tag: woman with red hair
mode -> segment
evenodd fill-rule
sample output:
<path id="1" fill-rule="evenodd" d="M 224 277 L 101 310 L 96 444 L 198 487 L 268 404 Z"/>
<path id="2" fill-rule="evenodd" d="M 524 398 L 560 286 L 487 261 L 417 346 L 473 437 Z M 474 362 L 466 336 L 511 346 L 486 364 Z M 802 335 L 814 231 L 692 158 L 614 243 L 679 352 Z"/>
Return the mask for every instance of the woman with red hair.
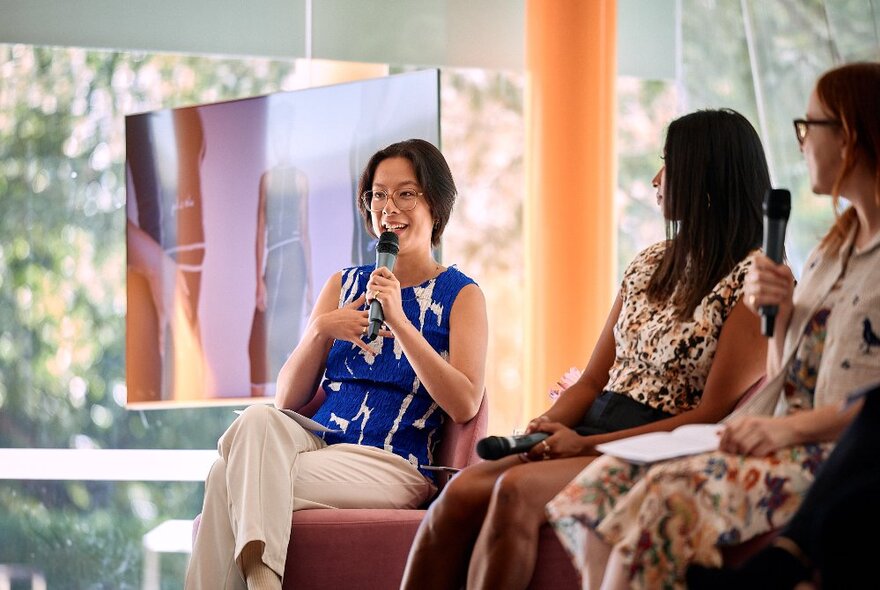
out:
<path id="1" fill-rule="evenodd" d="M 810 97 L 805 118 L 794 120 L 796 135 L 808 166 L 813 193 L 831 195 L 835 206 L 841 196 L 850 203 L 808 260 L 796 289 L 791 269 L 758 255 L 745 280 L 744 300 L 753 312 L 766 305 L 779 307 L 768 348 L 767 385 L 729 419 L 717 451 L 654 464 L 650 467 L 631 465 L 605 455 L 592 463 L 546 506 L 549 518 L 580 571 L 585 587 L 682 588 L 687 565 L 721 566 L 720 547 L 741 542 L 787 524 L 836 442 L 863 402 L 847 403 L 847 396 L 856 389 L 880 381 L 880 237 L 880 63 L 864 63 L 841 66 L 822 75 Z"/>

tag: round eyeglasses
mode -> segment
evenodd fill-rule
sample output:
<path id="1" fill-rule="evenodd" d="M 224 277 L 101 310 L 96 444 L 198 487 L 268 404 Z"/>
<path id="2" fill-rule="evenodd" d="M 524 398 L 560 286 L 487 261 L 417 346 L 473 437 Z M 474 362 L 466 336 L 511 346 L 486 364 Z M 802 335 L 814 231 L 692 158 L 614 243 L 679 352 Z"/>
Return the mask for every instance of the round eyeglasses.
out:
<path id="1" fill-rule="evenodd" d="M 418 197 L 424 195 L 424 192 L 419 192 L 410 188 L 399 189 L 390 194 L 386 191 L 380 190 L 372 190 L 366 191 L 362 194 L 362 198 L 366 207 L 372 211 L 377 212 L 382 211 L 385 207 L 390 197 L 396 206 L 401 211 L 408 211 L 414 209 L 417 203 Z"/>
<path id="2" fill-rule="evenodd" d="M 831 126 L 838 126 L 842 125 L 839 121 L 830 119 L 795 119 L 793 123 L 799 145 L 803 145 L 810 125 Z"/>

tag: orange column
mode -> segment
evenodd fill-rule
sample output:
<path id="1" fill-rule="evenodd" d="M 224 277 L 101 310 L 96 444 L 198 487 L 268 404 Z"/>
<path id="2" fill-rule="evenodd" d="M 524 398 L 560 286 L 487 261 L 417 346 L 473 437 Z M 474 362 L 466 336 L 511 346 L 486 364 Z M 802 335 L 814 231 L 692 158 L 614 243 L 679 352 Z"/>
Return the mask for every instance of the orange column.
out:
<path id="1" fill-rule="evenodd" d="M 616 0 L 526 0 L 526 197 L 525 204 L 526 286 L 524 419 L 540 415 L 551 404 L 546 392 L 569 367 L 585 368 L 613 301 L 615 282 L 616 228 L 613 203 L 615 175 Z"/>

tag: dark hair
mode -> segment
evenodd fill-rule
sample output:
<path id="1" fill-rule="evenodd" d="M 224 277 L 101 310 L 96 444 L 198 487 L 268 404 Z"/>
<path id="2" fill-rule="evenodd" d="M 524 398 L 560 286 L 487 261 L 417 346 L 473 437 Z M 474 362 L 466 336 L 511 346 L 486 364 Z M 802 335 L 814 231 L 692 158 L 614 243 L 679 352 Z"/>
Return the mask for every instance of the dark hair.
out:
<path id="1" fill-rule="evenodd" d="M 866 62 L 848 64 L 828 71 L 819 78 L 816 85 L 817 97 L 832 118 L 840 122 L 846 141 L 846 146 L 841 170 L 832 187 L 832 195 L 835 213 L 837 212 L 840 186 L 847 175 L 851 173 L 859 159 L 864 159 L 870 168 L 874 168 L 874 181 L 875 201 L 880 207 L 880 163 L 877 156 L 880 151 L 880 63 Z M 856 212 L 851 206 L 845 213 L 839 216 L 835 224 L 822 240 L 821 245 L 826 251 L 835 250 L 841 246 L 853 225 L 857 223 Z"/>
<path id="2" fill-rule="evenodd" d="M 365 190 L 371 190 L 376 169 L 382 161 L 389 158 L 400 157 L 408 159 L 412 164 L 419 184 L 423 192 L 434 222 L 431 239 L 433 246 L 437 246 L 450 217 L 457 194 L 457 190 L 449 167 L 442 153 L 433 144 L 421 139 L 409 139 L 388 146 L 374 154 L 367 164 L 360 178 L 358 186 L 357 205 L 369 233 L 375 236 L 371 220 L 371 212 L 360 196 Z"/>
<path id="3" fill-rule="evenodd" d="M 663 256 L 648 285 L 647 294 L 652 301 L 671 300 L 682 319 L 691 317 L 702 300 L 732 268 L 762 243 L 762 205 L 764 194 L 770 186 L 769 173 L 762 144 L 754 128 L 744 116 L 730 109 L 698 111 L 678 118 L 669 125 L 664 149 L 666 173 L 664 205 L 669 242 Z"/>

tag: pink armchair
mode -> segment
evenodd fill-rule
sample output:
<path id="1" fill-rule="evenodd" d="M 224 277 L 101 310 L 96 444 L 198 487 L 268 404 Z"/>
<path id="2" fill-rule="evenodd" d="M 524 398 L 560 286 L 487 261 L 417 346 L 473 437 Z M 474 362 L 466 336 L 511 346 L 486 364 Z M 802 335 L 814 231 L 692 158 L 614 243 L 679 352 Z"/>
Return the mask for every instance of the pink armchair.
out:
<path id="1" fill-rule="evenodd" d="M 425 510 L 383 509 L 320 509 L 298 511 L 292 514 L 292 534 L 283 581 L 283 588 L 335 589 L 343 586 L 366 590 L 399 588 L 409 549 Z M 488 416 L 487 400 L 485 394 L 476 417 L 464 424 L 455 424 L 450 419 L 446 422 L 437 455 L 437 464 L 460 469 L 479 460 L 475 450 L 477 440 L 486 435 Z M 310 416 L 323 401 L 324 393 L 320 390 L 311 402 L 299 411 Z M 197 531 L 200 515 L 193 522 L 193 539 Z M 441 472 L 439 479 L 442 485 L 445 478 Z"/>
<path id="2" fill-rule="evenodd" d="M 284 589 L 335 589 L 348 587 L 366 590 L 395 589 L 399 587 L 411 543 L 426 510 L 386 509 L 341 509 L 337 510 L 305 510 L 294 512 L 292 519 L 293 532 L 289 546 L 283 585 Z M 446 421 L 437 456 L 437 464 L 460 469 L 480 460 L 475 451 L 476 441 L 486 435 L 488 416 L 487 400 L 485 394 L 476 417 L 464 424 L 456 424 L 450 420 Z M 316 399 L 303 409 L 304 413 L 316 409 L 322 400 Z M 446 480 L 441 472 L 439 479 L 441 484 Z"/>
<path id="3" fill-rule="evenodd" d="M 365 590 L 395 590 L 399 588 L 409 549 L 426 510 L 362 509 L 339 510 L 304 510 L 293 513 L 292 524 L 295 531 L 291 539 L 283 582 L 284 590 L 303 588 L 327 590 L 349 587 Z M 462 468 L 479 461 L 475 451 L 476 442 L 486 435 L 488 415 L 487 401 L 485 394 L 478 413 L 470 422 L 460 425 L 448 420 L 445 426 L 437 462 L 441 465 Z M 580 583 L 570 560 L 550 528 L 542 528 L 537 566 L 529 590 L 580 588 Z M 309 406 L 315 410 L 322 400 L 314 400 Z"/>

